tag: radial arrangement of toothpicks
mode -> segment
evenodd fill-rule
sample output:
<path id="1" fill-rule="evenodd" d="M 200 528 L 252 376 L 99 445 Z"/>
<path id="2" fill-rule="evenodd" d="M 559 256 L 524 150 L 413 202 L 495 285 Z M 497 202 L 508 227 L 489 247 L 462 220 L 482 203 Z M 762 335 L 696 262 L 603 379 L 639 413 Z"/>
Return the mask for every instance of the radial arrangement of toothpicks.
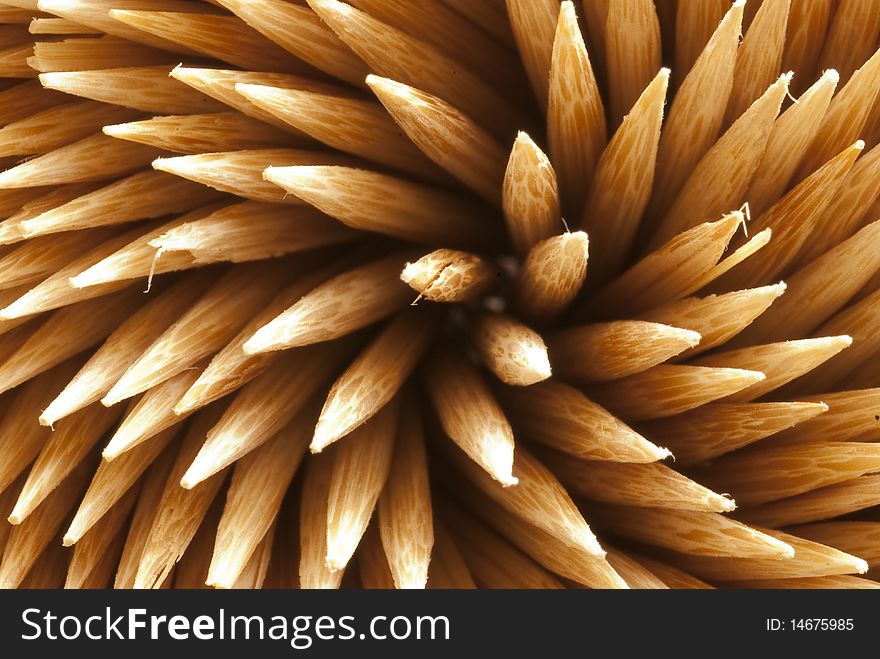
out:
<path id="1" fill-rule="evenodd" d="M 2 0 L 0 15 L 0 588 L 877 588 L 880 580 L 880 0 Z"/>

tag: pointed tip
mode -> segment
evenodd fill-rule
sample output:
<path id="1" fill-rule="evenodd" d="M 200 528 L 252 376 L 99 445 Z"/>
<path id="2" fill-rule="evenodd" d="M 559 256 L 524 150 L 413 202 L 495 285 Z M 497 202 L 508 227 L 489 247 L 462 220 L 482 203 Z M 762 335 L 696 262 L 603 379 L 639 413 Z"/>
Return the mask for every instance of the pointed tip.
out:
<path id="1" fill-rule="evenodd" d="M 512 473 L 508 475 L 502 474 L 493 474 L 493 476 L 504 488 L 518 485 L 519 481 L 517 477 L 513 476 Z"/>
<path id="2" fill-rule="evenodd" d="M 591 555 L 599 558 L 603 558 L 607 555 L 605 551 L 598 541 L 598 539 L 590 531 L 582 536 L 581 547 Z"/>
<path id="3" fill-rule="evenodd" d="M 278 326 L 277 317 L 261 327 L 243 344 L 242 348 L 246 355 L 254 355 L 271 352 L 296 345 L 291 343 L 296 337 L 295 335 L 285 336 L 283 338 L 278 336 Z M 298 324 L 294 321 L 290 322 L 285 322 L 284 324 L 294 328 Z M 286 319 L 291 320 L 289 313 Z"/>
<path id="4" fill-rule="evenodd" d="M 80 289 L 101 283 L 98 276 L 93 273 L 89 274 L 92 268 L 89 269 L 75 276 L 68 278 L 68 282 L 73 288 Z"/>
<path id="5" fill-rule="evenodd" d="M 712 493 L 711 502 L 719 507 L 719 512 L 733 512 L 737 507 L 735 500 L 732 499 L 725 495 Z"/>
<path id="6" fill-rule="evenodd" d="M 426 574 L 419 576 L 411 576 L 408 578 L 403 578 L 397 587 L 400 590 L 426 590 L 428 577 Z"/>
<path id="7" fill-rule="evenodd" d="M 319 454 L 328 446 L 338 440 L 341 436 L 337 429 L 329 427 L 331 424 L 326 420 L 322 414 L 315 426 L 312 440 L 310 444 L 309 449 L 312 454 Z"/>
<path id="8" fill-rule="evenodd" d="M 218 468 L 216 464 L 209 464 L 204 445 L 187 469 L 180 481 L 180 486 L 189 491 L 212 476 L 226 465 L 222 465 Z M 227 443 L 220 441 L 221 445 Z M 222 440 L 219 436 L 216 440 Z"/>
<path id="9" fill-rule="evenodd" d="M 378 76 L 374 74 L 370 74 L 365 78 L 365 82 L 380 100 L 384 97 L 388 97 L 393 96 L 398 98 L 411 99 L 413 96 L 413 88 L 405 84 L 386 77 Z"/>
<path id="10" fill-rule="evenodd" d="M 26 292 L 24 295 L 13 302 L 6 307 L 0 310 L 0 320 L 13 320 L 37 313 L 40 309 L 36 308 Z"/>
<path id="11" fill-rule="evenodd" d="M 414 281 L 421 276 L 424 267 L 417 262 L 407 262 L 401 271 L 399 276 L 400 280 L 415 289 L 419 284 Z"/>
<path id="12" fill-rule="evenodd" d="M 180 161 L 188 157 L 186 156 L 178 156 L 180 157 L 158 158 L 152 161 L 151 165 L 153 169 L 179 175 L 183 175 L 181 172 L 186 170 L 185 163 Z"/>
<path id="13" fill-rule="evenodd" d="M 19 166 L 15 166 L 0 172 L 0 189 L 8 189 L 22 187 L 20 177 Z"/>
<path id="14" fill-rule="evenodd" d="M 521 368 L 517 368 L 514 374 L 516 381 L 512 380 L 508 383 L 522 386 L 530 386 L 546 380 L 552 376 L 552 369 L 549 358 L 548 352 L 545 346 L 535 346 L 525 349 L 524 356 L 524 362 Z"/>
<path id="15" fill-rule="evenodd" d="M 332 573 L 338 572 L 346 567 L 347 563 L 338 558 L 331 558 L 329 555 L 325 557 L 325 565 L 326 569 Z"/>
<path id="16" fill-rule="evenodd" d="M 686 347 L 691 348 L 695 347 L 702 341 L 702 335 L 698 332 L 681 328 L 672 328 L 677 331 L 673 333 L 675 337 L 683 343 Z"/>
<path id="17" fill-rule="evenodd" d="M 18 503 L 12 512 L 7 519 L 8 522 L 13 525 L 17 525 L 21 523 L 27 517 L 27 513 L 19 509 Z"/>
<path id="18" fill-rule="evenodd" d="M 557 240 L 561 243 L 569 243 L 573 242 L 579 244 L 585 252 L 589 246 L 589 236 L 585 231 L 579 230 L 572 231 L 568 230 L 547 240 Z"/>
<path id="19" fill-rule="evenodd" d="M 50 13 L 54 13 L 57 11 L 61 11 L 75 6 L 75 0 L 38 0 L 37 5 L 38 10 Z"/>
<path id="20" fill-rule="evenodd" d="M 198 396 L 189 394 L 191 390 L 188 390 L 178 402 L 174 406 L 172 409 L 173 413 L 177 416 L 181 416 L 189 413 L 195 410 L 199 404 Z"/>
<path id="21" fill-rule="evenodd" d="M 117 391 L 114 386 L 99 402 L 105 407 L 111 407 L 126 398 L 126 396 L 119 396 Z"/>
<path id="22" fill-rule="evenodd" d="M 115 124 L 102 127 L 102 132 L 107 136 L 120 138 L 126 136 L 128 133 L 126 129 L 127 124 Z"/>
<path id="23" fill-rule="evenodd" d="M 200 482 L 196 476 L 190 476 L 189 471 L 180 479 L 180 486 L 186 490 L 190 490 L 194 487 Z"/>
<path id="24" fill-rule="evenodd" d="M 345 569 L 348 565 L 356 549 L 360 539 L 358 536 L 353 536 L 347 532 L 337 533 L 334 537 L 330 538 L 328 528 L 328 542 L 324 561 L 326 569 L 332 572 L 337 572 Z"/>
<path id="25" fill-rule="evenodd" d="M 672 451 L 666 447 L 662 447 L 655 444 L 649 442 L 652 447 L 651 451 L 654 455 L 654 461 L 661 461 L 671 457 L 674 459 Z"/>
<path id="26" fill-rule="evenodd" d="M 80 537 L 74 536 L 69 529 L 68 532 L 63 536 L 62 543 L 63 547 L 69 547 L 74 545 L 79 539 Z"/>
<path id="27" fill-rule="evenodd" d="M 259 335 L 259 331 L 243 344 L 242 348 L 245 354 L 252 355 L 260 354 L 264 352 L 268 352 L 270 349 L 261 345 L 262 337 Z"/>
<path id="28" fill-rule="evenodd" d="M 655 108 L 665 100 L 671 75 L 671 70 L 665 67 L 660 69 L 655 77 L 650 81 L 641 94 L 634 107 L 630 111 L 630 115 L 640 104 L 650 108 Z"/>
<path id="29" fill-rule="evenodd" d="M 40 83 L 44 88 L 53 88 L 53 81 L 61 79 L 59 75 L 60 72 L 49 72 L 45 73 L 42 73 L 37 76 Z"/>
<path id="30" fill-rule="evenodd" d="M 572 22 L 576 22 L 576 12 L 574 4 L 569 0 L 564 0 L 560 5 L 558 20 L 560 24 L 564 22 L 570 25 Z"/>
<path id="31" fill-rule="evenodd" d="M 546 350 L 534 350 L 531 355 L 526 367 L 531 376 L 529 384 L 534 384 L 546 380 L 552 376 L 552 369 L 547 352 Z"/>
<path id="32" fill-rule="evenodd" d="M 140 14 L 145 13 L 142 11 L 138 11 L 114 8 L 109 10 L 107 13 L 108 16 L 116 20 L 127 23 L 132 22 L 132 18 L 137 19 Z"/>
<path id="33" fill-rule="evenodd" d="M 251 101 L 264 99 L 272 88 L 266 85 L 262 85 L 250 83 L 239 83 L 234 84 L 234 89 L 236 93 Z"/>
<path id="34" fill-rule="evenodd" d="M 741 227 L 747 227 L 745 214 L 740 210 L 735 210 L 724 214 L 719 220 L 707 222 L 672 237 L 661 249 L 667 246 L 673 241 L 680 239 L 681 236 L 693 231 L 707 234 L 714 240 L 725 240 L 729 242 Z M 759 236 L 755 235 L 751 240 L 755 240 Z"/>
<path id="35" fill-rule="evenodd" d="M 835 69 L 826 69 L 823 73 L 820 80 L 834 83 L 835 85 L 839 82 L 840 78 L 839 72 Z"/>
<path id="36" fill-rule="evenodd" d="M 38 421 L 41 426 L 48 427 L 54 432 L 54 425 L 59 420 L 81 409 L 85 406 L 81 400 L 77 399 L 71 400 L 67 387 L 69 383 L 56 398 L 52 400 L 39 416 Z"/>

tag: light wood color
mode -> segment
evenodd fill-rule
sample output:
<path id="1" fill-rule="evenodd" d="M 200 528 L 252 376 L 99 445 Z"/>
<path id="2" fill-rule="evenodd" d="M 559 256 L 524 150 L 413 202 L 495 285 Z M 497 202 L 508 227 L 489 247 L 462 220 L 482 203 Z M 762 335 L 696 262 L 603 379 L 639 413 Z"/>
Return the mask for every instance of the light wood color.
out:
<path id="1" fill-rule="evenodd" d="M 537 332 L 508 315 L 483 311 L 475 316 L 470 331 L 470 343 L 477 353 L 479 358 L 499 380 L 509 385 L 528 386 L 547 379 L 551 376 L 551 368 L 547 348 L 542 338 Z"/>
<path id="2" fill-rule="evenodd" d="M 648 422 L 640 427 L 647 436 L 662 438 L 669 443 L 676 460 L 676 466 L 686 467 L 736 450 L 763 439 L 772 437 L 771 442 L 787 434 L 789 427 L 794 437 L 800 437 L 801 428 L 810 428 L 812 419 L 827 414 L 829 407 L 826 403 L 818 402 L 731 403 L 722 402 L 710 403 L 683 414 Z"/>
<path id="3" fill-rule="evenodd" d="M 436 47 L 376 19 L 350 5 L 334 0 L 309 0 L 309 5 L 369 67 L 373 74 L 411 86 L 444 100 L 475 120 L 484 127 L 508 136 L 519 126 L 518 111 L 481 79 L 441 53 Z"/>
<path id="4" fill-rule="evenodd" d="M 428 464 L 424 441 L 423 422 L 415 406 L 413 396 L 403 396 L 394 450 L 388 478 L 378 501 L 379 531 L 393 585 L 402 589 L 423 589 L 427 586 L 434 542 L 433 506 L 429 480 Z"/>
<path id="5" fill-rule="evenodd" d="M 42 73 L 39 80 L 43 86 L 77 96 L 130 108 L 144 112 L 186 114 L 222 111 L 224 107 L 212 99 L 186 87 L 168 76 L 169 66 L 158 65 L 81 71 Z"/>
<path id="6" fill-rule="evenodd" d="M 299 131 L 333 148 L 432 181 L 448 183 L 448 176 L 432 163 L 411 141 L 401 134 L 397 125 L 378 102 L 341 95 L 332 95 L 305 89 L 291 89 L 261 85 L 238 83 L 234 90 L 254 105 Z M 343 125 L 338 121 L 341 116 L 346 117 Z"/>
<path id="7" fill-rule="evenodd" d="M 527 388 L 513 387 L 498 387 L 498 397 L 515 428 L 525 437 L 571 455 L 587 459 L 626 463 L 648 463 L 663 459 L 671 455 L 668 450 L 652 443 L 589 398 L 579 390 L 552 379 Z"/>
<path id="8" fill-rule="evenodd" d="M 782 103 L 787 93 L 792 73 L 785 73 L 774 83 L 738 117 L 730 128 L 711 146 L 688 174 L 679 192 L 659 223 L 652 237 L 652 244 L 657 247 L 682 231 L 728 211 L 740 204 L 760 163 Z"/>
<path id="9" fill-rule="evenodd" d="M 738 119 L 780 72 L 791 0 L 769 0 L 761 3 L 753 19 L 737 52 L 733 86 L 726 114 L 726 123 L 730 124 Z M 746 8 L 751 9 L 747 3 Z"/>
<path id="10" fill-rule="evenodd" d="M 589 250 L 589 239 L 584 231 L 567 232 L 545 239 L 533 246 L 529 251 L 517 277 L 513 295 L 513 305 L 518 312 L 535 323 L 548 323 L 561 313 L 575 300 L 587 277 Z"/>
<path id="11" fill-rule="evenodd" d="M 701 471 L 703 478 L 716 488 L 730 493 L 743 506 L 754 506 L 794 496 L 853 479 L 868 473 L 880 471 L 880 447 L 872 443 L 835 441 L 827 439 L 808 443 L 765 448 L 759 445 L 747 451 L 726 456 Z"/>
<path id="12" fill-rule="evenodd" d="M 170 77 L 221 103 L 224 110 L 235 109 L 248 116 L 301 136 L 303 134 L 275 116 L 256 106 L 236 91 L 237 84 L 250 84 L 303 90 L 338 95 L 345 92 L 338 85 L 322 82 L 291 74 L 188 67 L 178 65 L 169 72 Z"/>
<path id="13" fill-rule="evenodd" d="M 284 312 L 258 330 L 242 346 L 248 355 L 303 346 L 336 339 L 367 326 L 390 315 L 404 306 L 412 298 L 407 288 L 398 278 L 407 256 L 398 252 L 340 274 L 317 287 Z"/>
<path id="14" fill-rule="evenodd" d="M 599 382 L 614 380 L 638 373 L 660 364 L 700 343 L 701 335 L 694 331 L 651 322 L 635 320 L 592 324 L 571 327 L 551 334 L 548 339 L 553 363 L 557 365 L 557 372 L 565 379 L 581 383 Z"/>
<path id="15" fill-rule="evenodd" d="M 304 146 L 309 141 L 237 112 L 215 112 L 217 113 L 161 116 L 139 121 L 104 125 L 103 132 L 111 137 L 145 144 L 176 153 L 191 155 L 202 153 L 260 149 L 275 147 L 291 147 Z"/>
<path id="16" fill-rule="evenodd" d="M 613 532 L 638 542 L 669 549 L 688 555 L 707 557 L 782 559 L 795 557 L 795 551 L 792 544 L 715 512 L 675 510 L 667 508 L 646 508 L 606 504 L 592 504 L 589 510 L 597 524 Z M 685 569 L 687 564 L 682 560 L 681 567 Z"/>
<path id="17" fill-rule="evenodd" d="M 428 395 L 438 416 L 444 432 L 463 451 L 493 478 L 505 487 L 515 485 L 518 481 L 512 472 L 514 460 L 514 439 L 513 432 L 502 410 L 479 371 L 460 354 L 452 348 L 444 348 L 428 356 L 423 375 Z"/>
<path id="18" fill-rule="evenodd" d="M 506 155 L 502 146 L 470 117 L 453 105 L 436 96 L 397 81 L 370 74 L 366 82 L 390 115 L 407 136 L 429 159 L 452 175 L 490 204 L 501 207 L 502 183 L 505 173 Z"/>
<path id="19" fill-rule="evenodd" d="M 203 154 L 154 159 L 152 168 L 191 180 L 206 186 L 250 200 L 277 203 L 300 204 L 304 203 L 299 197 L 288 195 L 271 182 L 264 180 L 263 171 L 270 167 L 301 165 L 352 165 L 352 159 L 346 156 L 325 152 L 290 149 L 258 149 Z"/>
<path id="20" fill-rule="evenodd" d="M 681 84 L 670 107 L 658 148 L 656 177 L 650 208 L 659 211 L 668 208 L 694 167 L 714 143 L 721 129 L 733 84 L 736 55 L 741 29 L 744 0 L 737 0 L 729 9 L 717 27 L 691 69 L 687 64 L 678 64 L 677 71 L 689 71 Z"/>
<path id="21" fill-rule="evenodd" d="M 139 170 L 161 153 L 154 148 L 113 139 L 98 133 L 49 152 L 8 169 L 0 173 L 0 189 L 79 183 L 104 180 Z"/>
<path id="22" fill-rule="evenodd" d="M 522 256 L 541 241 L 554 235 L 559 229 L 561 214 L 557 176 L 552 164 L 546 155 L 527 133 L 519 130 L 507 162 L 502 188 L 502 205 L 509 235 L 515 251 Z"/>
<path id="23" fill-rule="evenodd" d="M 743 518 L 751 522 L 775 528 L 820 521 L 878 505 L 880 501 L 880 475 L 871 474 L 792 497 L 767 504 L 754 509 L 742 512 Z"/>
<path id="24" fill-rule="evenodd" d="M 603 248 L 594 255 L 591 281 L 594 276 L 601 282 L 618 273 L 634 241 L 644 212 L 651 196 L 670 70 L 663 67 L 638 97 L 600 157 L 584 208 L 581 224 L 588 232 L 595 244 Z"/>
<path id="25" fill-rule="evenodd" d="M 708 403 L 732 395 L 767 379 L 763 372 L 736 368 L 661 364 L 643 372 L 594 387 L 593 393 L 598 401 L 627 420 L 635 421 L 667 417 L 682 413 Z"/>
<path id="26" fill-rule="evenodd" d="M 400 279 L 421 296 L 433 302 L 472 302 L 477 300 L 498 284 L 500 272 L 494 265 L 475 254 L 451 249 L 439 249 L 425 255 L 413 262 L 407 263 L 400 274 Z"/>
<path id="27" fill-rule="evenodd" d="M 573 2 L 566 0 L 560 6 L 551 59 L 547 116 L 547 130 L 550 156 L 558 173 L 561 203 L 564 213 L 570 217 L 577 217 L 582 210 L 586 194 L 585 185 L 592 181 L 597 161 L 606 144 L 606 121 L 602 100 L 586 47 L 578 25 Z"/>
<path id="28" fill-rule="evenodd" d="M 311 451 L 317 452 L 346 435 L 378 413 L 398 392 L 417 365 L 436 330 L 437 315 L 429 309 L 415 309 L 402 312 L 389 322 L 334 383 L 326 397 L 311 440 Z"/>
<path id="29" fill-rule="evenodd" d="M 110 18 L 208 57 L 215 58 L 241 68 L 260 71 L 271 71 L 305 73 L 310 68 L 242 21 L 232 16 L 220 16 L 187 12 L 140 11 L 111 9 L 109 13 Z"/>
<path id="30" fill-rule="evenodd" d="M 334 375 L 345 360 L 349 359 L 356 343 L 353 339 L 335 343 L 326 343 L 306 350 L 294 351 L 278 359 L 259 377 L 250 382 L 238 392 L 221 418 L 209 431 L 202 447 L 181 479 L 181 486 L 190 489 L 267 441 L 287 425 L 309 401 L 312 395 Z"/>
<path id="31" fill-rule="evenodd" d="M 609 85 L 611 123 L 615 127 L 627 113 L 657 73 L 661 65 L 661 32 L 656 8 L 652 0 L 638 0 L 634 3 L 623 0 L 608 0 L 604 31 L 605 52 Z"/>
<path id="32" fill-rule="evenodd" d="M 187 490 L 180 487 L 179 481 L 200 447 L 205 434 L 220 416 L 224 407 L 219 405 L 204 411 L 193 419 L 178 447 L 172 447 L 171 463 L 156 476 L 149 472 L 141 492 L 140 499 L 153 499 L 149 525 L 142 529 L 139 553 L 133 559 L 130 571 L 131 587 L 142 588 L 159 588 L 167 581 L 176 564 L 185 553 L 226 479 L 227 473 L 222 471 L 194 488 Z M 139 528 L 133 520 L 132 529 Z M 153 484 L 154 479 L 161 482 Z"/>
<path id="33" fill-rule="evenodd" d="M 756 218 L 782 197 L 804 154 L 816 135 L 838 83 L 840 74 L 830 68 L 788 108 L 777 118 L 769 137 L 762 157 L 753 177 L 746 196 L 752 214 Z M 791 83 L 795 85 L 802 70 L 794 68 L 798 74 Z M 801 3 L 795 1 L 795 5 L 806 4 L 812 0 Z"/>
<path id="34" fill-rule="evenodd" d="M 325 561 L 326 567 L 332 572 L 344 569 L 351 558 L 369 522 L 390 469 L 399 419 L 399 400 L 394 400 L 369 421 L 355 431 L 343 442 L 336 447 L 330 480 L 327 510 L 326 552 Z"/>
<path id="35" fill-rule="evenodd" d="M 355 167 L 316 165 L 274 166 L 267 167 L 263 175 L 268 185 L 273 184 L 285 192 L 285 199 L 290 203 L 307 203 L 352 228 L 430 245 L 441 244 L 472 246 L 491 244 L 497 240 L 493 235 L 493 222 L 487 220 L 486 208 L 460 195 L 393 176 Z"/>
<path id="36" fill-rule="evenodd" d="M 250 26 L 284 49 L 323 72 L 354 85 L 362 85 L 369 70 L 366 64 L 349 49 L 317 15 L 307 7 L 280 0 L 264 0 L 257 4 L 244 0 L 218 0 L 220 4 L 241 18 Z"/>
<path id="37" fill-rule="evenodd" d="M 236 463 L 227 493 L 225 506 L 217 530 L 217 536 L 206 583 L 216 588 L 230 588 L 234 586 L 276 520 L 284 495 L 304 456 L 309 438 L 308 424 L 314 417 L 314 409 L 306 408 L 301 419 L 296 419 L 273 438 Z"/>
<path id="38" fill-rule="evenodd" d="M 93 476 L 90 484 L 63 538 L 63 546 L 70 546 L 76 543 L 129 490 L 144 472 L 157 458 L 178 432 L 179 427 L 173 426 L 154 437 L 152 441 L 141 444 L 112 462 L 102 461 Z"/>

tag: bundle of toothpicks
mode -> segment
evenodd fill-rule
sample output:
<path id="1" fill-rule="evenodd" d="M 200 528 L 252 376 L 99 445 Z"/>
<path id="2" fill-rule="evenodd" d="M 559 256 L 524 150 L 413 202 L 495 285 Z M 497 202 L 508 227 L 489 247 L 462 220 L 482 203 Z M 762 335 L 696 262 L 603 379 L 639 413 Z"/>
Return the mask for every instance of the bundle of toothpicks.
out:
<path id="1" fill-rule="evenodd" d="M 2 0 L 0 15 L 0 588 L 877 588 L 880 565 L 880 0 Z"/>

